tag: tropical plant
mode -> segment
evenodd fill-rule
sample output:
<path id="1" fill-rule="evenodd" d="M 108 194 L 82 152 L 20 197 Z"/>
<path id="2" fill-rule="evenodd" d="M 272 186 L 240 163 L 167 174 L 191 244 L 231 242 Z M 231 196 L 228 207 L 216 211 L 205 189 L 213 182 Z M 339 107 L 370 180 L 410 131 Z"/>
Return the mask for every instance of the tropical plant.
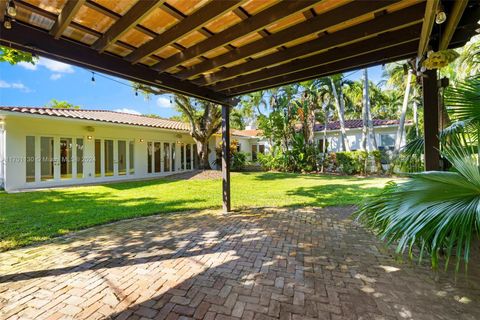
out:
<path id="1" fill-rule="evenodd" d="M 396 243 L 396 252 L 401 253 L 408 252 L 410 258 L 421 261 L 427 252 L 430 256 L 431 264 L 434 269 L 438 268 L 442 255 L 445 259 L 445 268 L 449 267 L 449 262 L 452 256 L 456 258 L 455 270 L 458 271 L 462 260 L 468 266 L 472 243 L 479 240 L 480 230 L 480 169 L 471 149 L 453 143 L 445 147 L 442 152 L 443 156 L 451 162 L 457 172 L 428 172 L 409 174 L 409 179 L 404 182 L 398 183 L 391 182 L 382 193 L 364 204 L 356 213 L 357 219 L 376 232 L 390 244 Z M 414 254 L 416 248 L 420 249 L 418 255 Z"/>
<path id="2" fill-rule="evenodd" d="M 12 65 L 14 65 L 20 62 L 24 62 L 33 64 L 33 65 L 37 62 L 38 58 L 34 56 L 30 53 L 10 48 L 4 46 L 0 46 L 0 62 L 6 62 Z"/>
<path id="3" fill-rule="evenodd" d="M 54 99 L 52 99 L 47 105 L 47 107 L 51 108 L 64 109 L 80 109 L 80 106 L 76 105 L 73 104 L 66 101 L 61 101 Z"/>

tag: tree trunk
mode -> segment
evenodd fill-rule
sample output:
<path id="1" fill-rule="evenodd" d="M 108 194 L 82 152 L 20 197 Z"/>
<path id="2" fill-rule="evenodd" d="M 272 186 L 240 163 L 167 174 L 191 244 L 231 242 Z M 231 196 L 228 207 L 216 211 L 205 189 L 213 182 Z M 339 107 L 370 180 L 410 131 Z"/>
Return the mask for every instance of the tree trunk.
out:
<path id="1" fill-rule="evenodd" d="M 363 98 L 362 119 L 362 131 L 361 146 L 361 150 L 366 151 L 368 151 L 367 143 L 368 127 L 368 107 L 369 103 L 368 82 L 368 76 L 367 67 L 366 69 L 365 67 L 364 72 Z"/>
<path id="2" fill-rule="evenodd" d="M 322 154 L 322 158 L 321 173 L 325 172 L 324 171 L 324 165 L 326 157 L 327 145 L 327 129 L 329 116 L 329 112 L 327 107 L 325 105 L 325 120 L 323 132 L 323 139 Z"/>
<path id="3" fill-rule="evenodd" d="M 418 107 L 416 99 L 417 92 L 415 87 L 414 89 L 413 96 L 414 96 L 413 107 L 413 120 L 415 128 L 416 136 L 417 138 L 419 135 L 418 116 Z"/>
<path id="4" fill-rule="evenodd" d="M 400 117 L 399 124 L 397 131 L 395 145 L 395 153 L 398 154 L 400 150 L 402 140 L 405 126 L 405 121 L 408 104 L 411 84 L 412 75 L 413 73 L 411 69 L 409 69 L 408 73 L 406 86 L 403 103 Z"/>
<path id="5" fill-rule="evenodd" d="M 199 158 L 199 169 L 202 170 L 210 170 L 211 168 L 209 161 L 209 155 L 208 140 L 210 139 L 205 139 L 202 137 L 193 137 L 193 138 L 196 143 L 197 147 L 197 151 Z"/>
<path id="6" fill-rule="evenodd" d="M 336 103 L 337 111 L 340 125 L 341 135 L 340 133 L 342 147 L 342 151 L 350 151 L 347 141 L 346 130 L 345 130 L 344 109 L 344 105 L 341 100 L 342 100 L 338 93 L 337 92 L 335 84 L 333 80 L 333 78 L 330 78 L 332 88 L 332 92 L 334 96 Z"/>
<path id="7" fill-rule="evenodd" d="M 378 150 L 378 148 L 375 133 L 371 111 L 370 105 L 369 104 L 368 113 L 368 126 L 369 134 L 372 144 L 373 151 L 374 150 Z"/>

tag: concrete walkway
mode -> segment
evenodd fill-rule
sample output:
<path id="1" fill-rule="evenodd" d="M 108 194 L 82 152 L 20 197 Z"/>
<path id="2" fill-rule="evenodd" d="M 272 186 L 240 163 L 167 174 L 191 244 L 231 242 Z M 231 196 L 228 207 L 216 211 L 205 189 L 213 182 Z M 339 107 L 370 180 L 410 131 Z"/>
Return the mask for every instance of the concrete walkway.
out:
<path id="1" fill-rule="evenodd" d="M 225 216 L 215 212 L 184 213 L 136 219 L 93 228 L 41 245 L 0 253 L 0 319 L 100 319 L 105 318 L 128 319 L 343 319 L 480 319 L 480 279 L 477 265 L 473 264 L 468 282 L 460 278 L 455 285 L 451 276 L 443 274 L 436 281 L 428 268 L 400 262 L 372 235 L 346 218 L 352 209 L 267 209 L 244 211 Z"/>

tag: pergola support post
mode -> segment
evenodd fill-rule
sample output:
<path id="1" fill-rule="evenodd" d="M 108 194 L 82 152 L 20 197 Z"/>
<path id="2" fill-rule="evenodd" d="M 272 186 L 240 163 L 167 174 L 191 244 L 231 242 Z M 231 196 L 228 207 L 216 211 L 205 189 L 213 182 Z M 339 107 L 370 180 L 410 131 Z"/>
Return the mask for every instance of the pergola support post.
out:
<path id="1" fill-rule="evenodd" d="M 230 122 L 229 118 L 230 110 L 230 106 L 224 103 L 222 106 L 222 184 L 223 206 L 223 212 L 227 213 L 231 211 L 231 204 L 230 181 Z"/>
<path id="2" fill-rule="evenodd" d="M 439 136 L 439 91 L 437 77 L 437 70 L 427 70 L 422 78 L 423 88 L 424 121 L 424 141 L 425 169 L 427 171 L 431 171 L 440 170 L 440 158 L 439 147 L 440 149 L 438 134 Z"/>

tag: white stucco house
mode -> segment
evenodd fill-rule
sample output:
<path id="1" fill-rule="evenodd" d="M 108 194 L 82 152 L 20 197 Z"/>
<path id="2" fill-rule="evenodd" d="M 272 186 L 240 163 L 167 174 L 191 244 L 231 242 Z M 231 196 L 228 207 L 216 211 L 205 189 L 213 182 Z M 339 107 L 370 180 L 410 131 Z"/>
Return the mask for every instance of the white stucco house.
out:
<path id="1" fill-rule="evenodd" d="M 9 191 L 37 188 L 153 178 L 196 169 L 199 162 L 194 141 L 189 134 L 189 125 L 183 122 L 104 110 L 62 109 L 23 107 L 0 107 L 0 186 Z M 247 153 L 250 161 L 256 161 L 258 153 L 267 153 L 271 149 L 268 141 L 261 135 L 261 131 L 252 128 L 245 130 L 231 130 L 231 139 L 237 140 L 239 151 Z M 374 120 L 378 145 L 387 148 L 393 144 L 398 122 L 387 120 Z M 358 149 L 361 137 L 361 120 L 347 120 L 346 125 L 351 150 Z M 338 124 L 332 121 L 327 128 L 328 151 L 340 151 Z M 211 138 L 209 159 L 212 164 L 216 158 L 215 150 L 221 140 L 221 134 L 216 134 Z M 323 144 L 323 126 L 316 125 L 316 143 Z"/>
<path id="2" fill-rule="evenodd" d="M 340 125 L 339 121 L 328 122 L 326 130 L 324 124 L 317 124 L 315 127 L 315 139 L 320 149 L 323 149 L 324 137 L 326 135 L 327 147 L 327 152 L 337 152 L 342 150 L 340 131 Z M 379 149 L 392 150 L 394 147 L 399 121 L 397 120 L 388 120 L 374 119 L 373 122 L 376 142 Z M 345 120 L 345 128 L 347 136 L 347 142 L 351 151 L 359 150 L 361 148 L 362 130 L 363 124 L 362 120 Z M 370 151 L 374 150 L 372 143 L 372 141 L 368 141 L 367 150 Z M 404 146 L 406 142 L 406 135 L 404 132 L 401 144 L 401 146 Z M 406 121 L 405 128 L 407 128 L 413 124 L 409 121 Z"/>

